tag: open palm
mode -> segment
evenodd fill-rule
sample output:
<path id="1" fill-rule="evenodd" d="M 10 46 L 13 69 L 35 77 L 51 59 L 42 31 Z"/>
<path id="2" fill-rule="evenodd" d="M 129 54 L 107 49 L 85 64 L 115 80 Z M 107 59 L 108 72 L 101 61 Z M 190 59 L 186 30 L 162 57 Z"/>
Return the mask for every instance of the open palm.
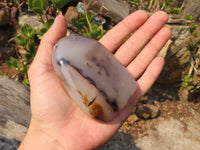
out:
<path id="1" fill-rule="evenodd" d="M 81 111 L 65 91 L 61 83 L 52 66 L 52 53 L 53 47 L 58 40 L 66 35 L 67 28 L 67 24 L 63 16 L 58 16 L 52 26 L 42 39 L 36 56 L 29 70 L 29 76 L 31 88 L 31 106 L 32 116 L 30 126 L 26 136 L 21 144 L 20 149 L 71 149 L 69 150 L 91 149 L 95 148 L 104 143 L 118 130 L 129 114 L 141 96 L 145 94 L 155 81 L 161 71 L 164 64 L 163 58 L 157 56 L 157 54 L 169 38 L 171 33 L 169 29 L 164 26 L 168 18 L 164 12 L 157 12 L 149 18 L 144 11 L 137 11 L 127 17 L 107 33 L 99 42 L 107 48 L 110 52 L 114 52 L 117 49 L 115 56 L 127 69 L 137 81 L 138 88 L 134 96 L 120 113 L 111 121 L 107 123 L 103 123 L 90 118 Z M 123 44 L 123 40 L 132 33 L 133 33 L 128 40 Z"/>

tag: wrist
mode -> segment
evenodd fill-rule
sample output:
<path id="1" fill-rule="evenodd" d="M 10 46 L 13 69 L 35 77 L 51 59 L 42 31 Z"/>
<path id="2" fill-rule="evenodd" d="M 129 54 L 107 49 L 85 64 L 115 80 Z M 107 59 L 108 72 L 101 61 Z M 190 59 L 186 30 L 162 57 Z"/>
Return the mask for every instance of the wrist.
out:
<path id="1" fill-rule="evenodd" d="M 31 123 L 25 137 L 24 138 L 18 150 L 45 150 L 43 149 L 50 150 L 64 150 L 64 148 L 55 137 L 53 137 L 46 132 L 42 129 L 41 128 L 36 126 Z"/>

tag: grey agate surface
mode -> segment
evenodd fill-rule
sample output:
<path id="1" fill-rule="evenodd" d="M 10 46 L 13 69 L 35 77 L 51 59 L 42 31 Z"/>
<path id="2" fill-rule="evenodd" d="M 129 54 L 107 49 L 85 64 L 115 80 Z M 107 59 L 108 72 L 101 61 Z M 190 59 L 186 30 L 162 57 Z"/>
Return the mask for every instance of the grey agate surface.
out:
<path id="1" fill-rule="evenodd" d="M 109 51 L 104 48 L 98 41 L 84 37 L 75 35 L 71 35 L 71 36 L 60 39 L 54 47 L 52 59 L 54 68 L 67 92 L 79 107 L 89 116 L 96 119 L 101 120 L 106 122 L 112 120 L 115 115 L 124 107 L 131 98 L 135 92 L 137 88 L 136 82 L 130 74 Z"/>

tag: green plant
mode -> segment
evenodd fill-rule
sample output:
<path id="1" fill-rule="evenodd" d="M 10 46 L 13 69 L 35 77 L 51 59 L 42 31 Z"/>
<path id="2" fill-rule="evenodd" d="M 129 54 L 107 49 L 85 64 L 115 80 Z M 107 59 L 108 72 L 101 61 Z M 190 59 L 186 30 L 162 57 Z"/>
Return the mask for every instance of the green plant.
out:
<path id="1" fill-rule="evenodd" d="M 167 0 L 165 2 L 165 3 L 167 7 L 169 6 L 169 2 L 171 1 Z"/>
<path id="2" fill-rule="evenodd" d="M 193 83 L 193 79 L 191 75 L 192 74 L 187 74 L 184 78 L 181 84 L 182 87 L 188 89 L 188 90 L 192 90 L 194 87 Z"/>
<path id="3" fill-rule="evenodd" d="M 188 90 L 191 95 L 196 95 L 200 90 L 200 41 L 199 37 L 195 37 L 195 35 L 189 46 L 188 47 L 190 54 L 190 61 L 189 63 L 191 64 L 190 67 L 188 74 L 186 74 L 182 81 L 181 86 L 186 89 Z"/>
<path id="4" fill-rule="evenodd" d="M 66 5 L 67 3 L 71 1 L 72 0 L 51 0 L 51 1 L 55 7 L 59 8 L 60 9 Z"/>
<path id="5" fill-rule="evenodd" d="M 77 28 L 78 32 L 84 36 L 94 39 L 99 40 L 106 32 L 106 30 L 104 30 L 102 25 L 99 25 L 93 22 L 95 22 L 94 20 L 94 16 L 92 12 L 88 11 L 88 8 L 90 8 L 90 5 L 95 5 L 91 3 L 91 0 L 83 0 L 84 8 L 84 13 L 79 13 L 78 17 L 73 19 L 72 20 L 72 24 Z"/>
<path id="6" fill-rule="evenodd" d="M 192 15 L 188 15 L 186 16 L 185 17 L 186 20 L 194 21 L 194 19 Z"/>
<path id="7" fill-rule="evenodd" d="M 194 23 L 195 21 L 192 15 L 189 15 L 185 16 L 186 21 L 187 20 L 189 20 L 193 23 L 188 24 L 190 27 L 190 32 L 193 33 L 195 34 L 193 34 L 195 38 L 199 37 L 200 35 L 200 33 L 196 32 L 193 32 L 197 29 L 197 25 Z"/>
<path id="8" fill-rule="evenodd" d="M 79 13 L 78 18 L 74 19 L 72 19 L 72 23 L 76 28 L 77 26 L 78 31 L 81 32 L 82 35 L 93 39 L 99 40 L 106 32 L 106 30 L 104 30 L 102 25 L 98 25 L 92 22 L 94 18 L 94 16 L 91 12 L 87 11 L 83 12 L 85 13 Z"/>
<path id="9" fill-rule="evenodd" d="M 36 41 L 42 38 L 42 37 L 50 27 L 53 24 L 54 20 L 52 19 L 48 19 L 47 14 L 47 10 L 50 4 L 48 0 L 28 0 L 28 4 L 32 11 L 41 16 L 44 15 L 46 16 L 46 20 L 47 21 L 43 20 L 44 28 L 40 30 L 41 31 L 37 33 L 35 29 L 34 29 L 29 25 L 27 24 L 22 27 L 19 33 L 19 34 L 14 37 L 14 41 L 16 42 L 18 50 L 17 51 L 17 57 L 10 57 L 10 59 L 6 61 L 6 63 L 9 67 L 14 68 L 18 71 L 18 76 L 20 76 L 19 81 L 26 85 L 29 85 L 28 77 L 27 73 L 31 63 L 35 56 L 37 48 L 38 48 L 38 43 L 36 43 Z M 105 33 L 106 32 L 101 25 L 99 26 L 96 24 L 92 23 L 92 21 L 94 17 L 92 13 L 88 12 L 87 13 L 86 9 L 84 14 L 80 14 L 78 19 L 75 22 L 78 28 L 85 36 L 96 39 L 100 39 Z M 65 1 L 57 0 L 51 0 L 54 5 L 58 8 L 62 8 L 65 4 L 69 2 L 70 0 Z M 26 54 L 21 53 L 21 49 Z"/>
<path id="10" fill-rule="evenodd" d="M 55 20 L 51 19 L 49 21 L 44 23 L 44 28 L 41 29 L 39 33 L 37 33 L 37 36 L 40 40 L 45 33 L 46 33 L 53 23 L 54 21 Z"/>
<path id="11" fill-rule="evenodd" d="M 28 0 L 28 4 L 29 6 L 32 10 L 34 12 L 37 14 L 39 14 L 41 16 L 45 14 L 46 15 L 47 10 L 50 6 L 50 4 L 48 0 Z M 66 5 L 67 3 L 71 1 L 72 0 L 51 0 L 51 1 L 56 8 L 60 9 Z M 47 20 L 49 19 L 47 18 L 46 18 Z"/>
<path id="12" fill-rule="evenodd" d="M 44 15 L 46 16 L 46 21 L 43 20 L 44 26 L 45 27 L 41 29 L 40 32 L 37 33 L 35 29 L 34 29 L 29 25 L 27 24 L 22 27 L 19 33 L 19 34 L 14 37 L 14 40 L 17 45 L 18 50 L 16 51 L 17 53 L 17 58 L 13 57 L 10 57 L 10 59 L 6 61 L 7 66 L 11 67 L 16 69 L 18 73 L 19 81 L 26 85 L 29 85 L 28 76 L 28 71 L 29 67 L 35 56 L 37 48 L 38 48 L 38 44 L 36 43 L 37 39 L 41 39 L 42 37 L 50 27 L 53 24 L 54 20 L 52 19 L 48 19 L 46 12 L 47 12 L 47 8 L 48 8 L 50 4 L 49 4 L 48 0 L 29 0 L 28 3 L 29 7 L 33 10 L 32 11 L 41 16 Z M 18 0 L 13 0 L 13 3 L 16 2 L 20 1 Z M 22 50 L 25 54 L 21 53 Z"/>
<path id="13" fill-rule="evenodd" d="M 4 75 L 0 74 L 0 77 L 9 78 L 7 75 Z"/>
<path id="14" fill-rule="evenodd" d="M 173 14 L 179 14 L 181 12 L 181 8 L 179 8 L 171 7 L 169 11 L 168 9 L 168 13 Z"/>
<path id="15" fill-rule="evenodd" d="M 195 37 L 199 37 L 200 35 L 200 33 L 196 32 L 194 35 Z"/>
<path id="16" fill-rule="evenodd" d="M 197 25 L 196 24 L 192 24 L 190 27 L 190 32 L 193 33 L 195 29 L 196 30 L 197 29 Z"/>
<path id="17" fill-rule="evenodd" d="M 128 127 L 129 125 L 128 121 L 125 121 L 122 126 L 124 127 Z"/>
<path id="18" fill-rule="evenodd" d="M 46 9 L 49 5 L 48 0 L 28 0 L 28 4 L 32 11 L 36 13 L 37 14 L 41 15 L 45 14 L 46 10 Z"/>
<path id="19" fill-rule="evenodd" d="M 17 35 L 14 39 L 14 40 L 17 44 L 19 49 L 23 49 L 25 53 L 25 55 L 24 55 L 18 51 L 17 50 L 18 57 L 19 55 L 20 60 L 16 59 L 18 58 L 10 57 L 10 60 L 6 60 L 6 63 L 9 67 L 14 68 L 16 69 L 18 73 L 21 78 L 20 80 L 23 84 L 28 85 L 29 85 L 28 79 L 28 75 L 27 73 L 30 65 L 35 56 L 36 52 L 37 46 L 35 42 L 36 32 L 30 25 L 26 24 L 21 29 L 19 35 Z"/>

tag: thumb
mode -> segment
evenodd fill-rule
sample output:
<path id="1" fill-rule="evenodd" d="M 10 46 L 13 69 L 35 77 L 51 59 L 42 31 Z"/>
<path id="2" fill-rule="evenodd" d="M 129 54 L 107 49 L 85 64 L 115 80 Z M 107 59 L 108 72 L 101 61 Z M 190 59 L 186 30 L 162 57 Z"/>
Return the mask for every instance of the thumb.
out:
<path id="1" fill-rule="evenodd" d="M 65 36 L 66 36 L 67 28 L 67 22 L 64 16 L 60 15 L 58 16 L 57 16 L 53 24 L 50 28 L 44 35 L 41 40 L 40 45 L 39 47 L 34 61 L 40 61 L 41 64 L 50 65 L 51 65 L 51 61 L 52 51 L 54 46 L 59 39 Z"/>

